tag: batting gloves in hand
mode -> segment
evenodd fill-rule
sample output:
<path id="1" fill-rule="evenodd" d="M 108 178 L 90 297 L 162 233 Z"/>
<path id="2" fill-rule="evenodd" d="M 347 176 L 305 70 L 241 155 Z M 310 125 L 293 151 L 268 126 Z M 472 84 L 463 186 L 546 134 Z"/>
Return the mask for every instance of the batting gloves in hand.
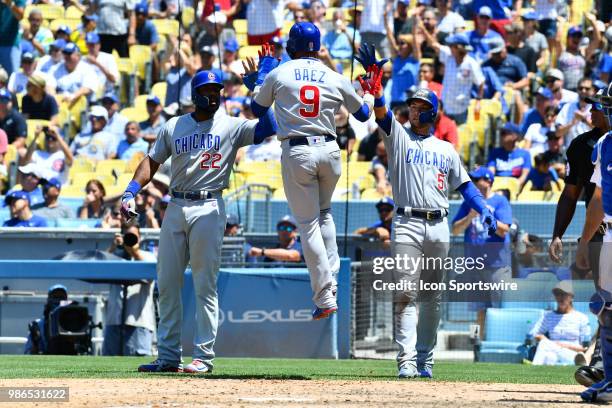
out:
<path id="1" fill-rule="evenodd" d="M 277 67 L 280 63 L 280 59 L 278 59 L 273 56 L 274 46 L 269 44 L 264 44 L 258 54 L 259 56 L 258 71 L 243 76 L 243 82 L 249 90 L 254 91 L 255 87 L 262 85 L 268 73 Z"/>
<path id="2" fill-rule="evenodd" d="M 389 61 L 388 59 L 376 60 L 375 49 L 373 45 L 367 43 L 363 43 L 359 49 L 359 55 L 354 57 L 361 64 L 364 69 L 369 72 L 372 65 L 376 65 L 380 70 L 385 63 Z"/>
<path id="3" fill-rule="evenodd" d="M 361 77 L 357 77 L 364 92 L 376 96 L 381 96 L 378 94 L 382 94 L 382 79 L 383 71 L 377 65 L 373 65 L 368 68 L 368 75 Z"/>
<path id="4" fill-rule="evenodd" d="M 488 228 L 488 232 L 489 236 L 493 236 L 496 232 L 497 228 L 497 220 L 488 208 L 486 208 L 482 213 L 481 215 L 484 223 Z"/>
<path id="5" fill-rule="evenodd" d="M 138 216 L 138 214 L 136 211 L 136 205 L 135 201 L 134 196 L 131 192 L 125 192 L 122 197 L 121 202 L 121 206 L 120 211 L 124 218 L 128 221 Z"/>

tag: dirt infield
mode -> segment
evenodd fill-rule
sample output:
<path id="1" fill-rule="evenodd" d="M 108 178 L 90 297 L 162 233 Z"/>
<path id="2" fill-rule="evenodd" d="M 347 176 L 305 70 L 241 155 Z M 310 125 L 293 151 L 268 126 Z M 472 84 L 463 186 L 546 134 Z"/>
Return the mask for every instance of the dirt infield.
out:
<path id="1" fill-rule="evenodd" d="M 69 403 L 43 404 L 19 404 L 14 406 L 63 407 L 226 407 L 230 406 L 287 407 L 321 407 L 325 406 L 362 407 L 392 406 L 397 407 L 555 407 L 586 406 L 579 402 L 578 394 L 583 388 L 579 386 L 556 385 L 489 384 L 428 381 L 356 381 L 213 379 L 186 377 L 180 378 L 109 379 L 38 379 L 0 380 L 3 387 L 22 386 L 58 386 L 69 387 L 70 399 Z"/>

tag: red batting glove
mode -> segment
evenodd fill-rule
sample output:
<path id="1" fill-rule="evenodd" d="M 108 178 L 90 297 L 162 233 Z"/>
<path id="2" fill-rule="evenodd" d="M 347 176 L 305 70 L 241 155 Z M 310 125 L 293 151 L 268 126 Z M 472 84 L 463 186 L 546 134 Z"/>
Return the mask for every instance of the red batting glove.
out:
<path id="1" fill-rule="evenodd" d="M 268 43 L 267 43 L 263 45 L 262 44 L 262 49 L 258 51 L 259 59 L 263 58 L 264 56 L 268 56 L 272 57 L 274 52 L 274 45 L 272 45 Z"/>

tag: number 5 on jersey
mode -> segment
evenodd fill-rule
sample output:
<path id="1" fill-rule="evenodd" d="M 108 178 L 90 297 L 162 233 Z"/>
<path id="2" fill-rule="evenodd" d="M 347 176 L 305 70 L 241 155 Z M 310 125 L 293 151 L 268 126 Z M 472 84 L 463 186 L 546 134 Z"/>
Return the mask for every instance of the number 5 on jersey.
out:
<path id="1" fill-rule="evenodd" d="M 443 173 L 438 173 L 437 180 L 437 186 L 439 190 L 444 190 L 445 174 Z"/>
<path id="2" fill-rule="evenodd" d="M 319 116 L 320 105 L 320 92 L 318 86 L 309 85 L 305 85 L 300 88 L 299 94 L 300 100 L 305 106 L 304 108 L 300 108 L 299 111 L 300 116 L 307 118 L 313 118 Z"/>

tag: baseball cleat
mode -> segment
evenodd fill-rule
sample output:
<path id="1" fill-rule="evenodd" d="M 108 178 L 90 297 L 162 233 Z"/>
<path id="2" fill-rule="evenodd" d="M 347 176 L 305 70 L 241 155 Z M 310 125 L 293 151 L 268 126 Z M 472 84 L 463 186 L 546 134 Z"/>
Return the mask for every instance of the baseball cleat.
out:
<path id="1" fill-rule="evenodd" d="M 170 372 L 179 373 L 183 372 L 182 364 L 179 364 L 179 366 L 173 366 L 165 363 L 161 360 L 158 359 L 148 364 L 139 365 L 138 370 L 140 372 Z"/>
<path id="2" fill-rule="evenodd" d="M 211 373 L 212 371 L 212 367 L 210 367 L 203 362 L 203 361 L 198 359 L 194 359 L 191 363 L 185 366 L 183 370 L 184 373 L 198 374 Z"/>
<path id="3" fill-rule="evenodd" d="M 595 384 L 594 384 L 586 390 L 581 393 L 580 396 L 585 402 L 608 402 L 612 401 L 612 382 L 604 380 L 600 382 Z"/>
<path id="4" fill-rule="evenodd" d="M 411 378 L 416 378 L 420 375 L 415 366 L 409 365 L 405 365 L 407 366 L 404 366 L 399 369 L 398 378 L 402 379 Z"/>
<path id="5" fill-rule="evenodd" d="M 318 320 L 327 318 L 333 314 L 337 312 L 338 307 L 325 308 L 321 308 L 317 307 L 312 313 L 312 319 L 314 320 Z"/>
<path id="6" fill-rule="evenodd" d="M 432 367 L 423 367 L 425 368 L 418 369 L 420 379 L 421 378 L 433 378 L 433 374 Z"/>
<path id="7" fill-rule="evenodd" d="M 589 387 L 596 383 L 601 382 L 604 378 L 604 373 L 602 369 L 590 366 L 582 366 L 577 369 L 574 376 L 576 381 L 580 384 L 586 387 Z"/>

